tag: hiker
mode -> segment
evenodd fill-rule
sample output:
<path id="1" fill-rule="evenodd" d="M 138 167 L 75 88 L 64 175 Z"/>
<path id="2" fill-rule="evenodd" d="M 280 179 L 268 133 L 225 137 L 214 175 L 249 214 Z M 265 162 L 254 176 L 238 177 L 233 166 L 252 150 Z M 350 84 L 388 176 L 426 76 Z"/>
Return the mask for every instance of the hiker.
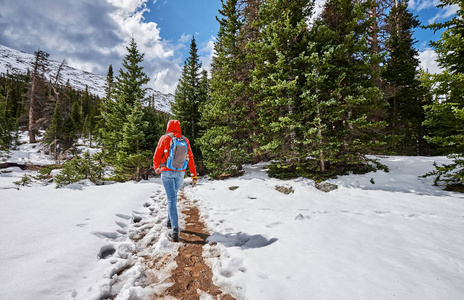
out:
<path id="1" fill-rule="evenodd" d="M 156 173 L 161 175 L 162 182 L 165 189 L 168 201 L 168 216 L 167 227 L 173 229 L 168 235 L 172 241 L 177 242 L 179 231 L 177 207 L 177 193 L 183 181 L 187 165 L 191 174 L 192 180 L 192 185 L 195 185 L 197 181 L 197 175 L 192 151 L 190 145 L 189 140 L 181 135 L 181 127 L 178 120 L 170 120 L 167 126 L 166 135 L 161 136 L 154 154 L 153 161 L 153 165 Z M 176 150 L 171 152 L 171 149 Z"/>

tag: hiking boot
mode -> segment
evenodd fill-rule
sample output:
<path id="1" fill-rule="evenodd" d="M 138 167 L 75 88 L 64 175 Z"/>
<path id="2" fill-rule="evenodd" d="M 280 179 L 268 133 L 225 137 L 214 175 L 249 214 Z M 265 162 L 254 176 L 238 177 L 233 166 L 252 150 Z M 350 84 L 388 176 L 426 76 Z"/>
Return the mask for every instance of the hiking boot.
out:
<path id="1" fill-rule="evenodd" d="M 172 230 L 174 231 L 169 232 L 168 237 L 169 237 L 171 241 L 176 242 L 178 242 L 179 238 L 178 235 L 178 231 L 176 231 Z"/>
<path id="2" fill-rule="evenodd" d="M 172 228 L 172 226 L 170 221 L 168 218 L 167 224 L 167 228 L 170 229 Z"/>

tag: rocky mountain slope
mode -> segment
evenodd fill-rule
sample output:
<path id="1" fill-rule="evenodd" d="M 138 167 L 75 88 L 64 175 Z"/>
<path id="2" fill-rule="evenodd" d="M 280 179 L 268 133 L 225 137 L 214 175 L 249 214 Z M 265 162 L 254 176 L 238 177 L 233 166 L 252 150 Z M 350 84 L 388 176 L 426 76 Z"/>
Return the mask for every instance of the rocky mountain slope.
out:
<path id="1" fill-rule="evenodd" d="M 65 66 L 62 70 L 62 79 L 64 84 L 68 79 L 74 89 L 85 90 L 86 85 L 90 93 L 103 97 L 105 96 L 105 85 L 106 77 L 104 76 L 77 69 L 69 66 Z M 32 68 L 31 66 L 34 61 L 34 55 L 20 51 L 1 45 L 0 46 L 0 73 L 16 73 L 25 74 L 27 70 Z M 154 105 L 156 109 L 167 113 L 171 113 L 171 104 L 174 100 L 173 94 L 164 94 L 158 91 L 151 89 L 147 89 L 147 96 L 150 98 L 154 97 Z M 50 65 L 49 66 L 50 70 L 48 74 L 48 78 L 54 78 L 61 63 L 50 59 L 49 61 Z"/>

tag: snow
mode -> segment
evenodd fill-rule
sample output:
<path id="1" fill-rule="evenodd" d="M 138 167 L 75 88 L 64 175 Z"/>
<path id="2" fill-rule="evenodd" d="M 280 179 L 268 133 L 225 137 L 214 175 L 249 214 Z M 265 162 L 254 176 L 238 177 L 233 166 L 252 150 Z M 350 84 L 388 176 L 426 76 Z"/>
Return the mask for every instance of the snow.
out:
<path id="1" fill-rule="evenodd" d="M 286 181 L 269 178 L 261 164 L 246 167 L 245 176 L 219 181 L 202 179 L 197 186 L 184 188 L 184 193 L 198 205 L 201 215 L 211 232 L 203 253 L 212 269 L 214 283 L 238 299 L 464 299 L 464 198 L 462 194 L 444 191 L 433 185 L 433 178 L 418 177 L 433 169 L 433 161 L 448 162 L 444 157 L 389 157 L 379 158 L 391 171 L 345 176 L 328 181 L 339 188 L 328 193 L 316 189 L 314 181 L 300 178 Z M 170 285 L 169 272 L 176 268 L 175 258 L 179 244 L 168 241 L 166 227 L 167 201 L 160 179 L 95 186 L 87 180 L 59 189 L 53 184 L 36 184 L 18 189 L 12 182 L 34 172 L 11 167 L 0 172 L 0 299 L 102 299 L 110 297 L 117 299 L 147 299 L 162 294 Z M 48 163 L 39 146 L 24 144 L 7 161 L 30 161 L 36 163 Z M 276 186 L 292 187 L 294 192 L 287 195 L 275 190 Z M 200 299 L 213 299 L 209 294 L 200 293 Z M 181 228 L 185 226 L 185 216 L 180 214 Z"/>
<path id="2" fill-rule="evenodd" d="M 327 193 L 317 190 L 312 180 L 302 179 L 287 181 L 267 178 L 261 165 L 249 167 L 244 177 L 222 181 L 203 181 L 197 188 L 188 190 L 187 196 L 198 201 L 203 218 L 212 232 L 204 252 L 214 270 L 214 282 L 240 299 L 464 299 L 464 198 L 462 194 L 446 192 L 432 185 L 434 179 L 417 177 L 433 169 L 433 161 L 446 162 L 447 158 L 411 157 L 382 157 L 381 161 L 390 167 L 389 174 L 382 171 L 367 174 L 344 176 L 328 182 L 339 185 L 337 190 Z M 274 190 L 277 185 L 294 187 L 295 193 L 286 195 Z M 239 186 L 236 190 L 229 190 L 230 186 Z"/>

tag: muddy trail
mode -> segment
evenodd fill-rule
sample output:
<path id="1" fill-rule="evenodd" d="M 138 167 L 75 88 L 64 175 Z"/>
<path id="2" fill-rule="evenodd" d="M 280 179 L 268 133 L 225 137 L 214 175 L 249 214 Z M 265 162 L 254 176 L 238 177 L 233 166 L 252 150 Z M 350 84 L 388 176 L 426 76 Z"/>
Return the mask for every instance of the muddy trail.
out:
<path id="1" fill-rule="evenodd" d="M 179 299 L 193 300 L 200 299 L 200 294 L 205 293 L 211 295 L 213 299 L 230 300 L 236 300 L 231 295 L 223 293 L 218 287 L 213 284 L 211 268 L 206 263 L 202 255 L 203 248 L 209 235 L 205 225 L 200 219 L 199 209 L 181 193 L 179 201 L 184 202 L 184 208 L 182 212 L 186 217 L 186 224 L 185 228 L 179 235 L 179 244 L 178 255 L 176 259 L 177 267 L 171 274 L 171 278 L 174 284 L 165 291 L 165 296 L 172 297 Z"/>

